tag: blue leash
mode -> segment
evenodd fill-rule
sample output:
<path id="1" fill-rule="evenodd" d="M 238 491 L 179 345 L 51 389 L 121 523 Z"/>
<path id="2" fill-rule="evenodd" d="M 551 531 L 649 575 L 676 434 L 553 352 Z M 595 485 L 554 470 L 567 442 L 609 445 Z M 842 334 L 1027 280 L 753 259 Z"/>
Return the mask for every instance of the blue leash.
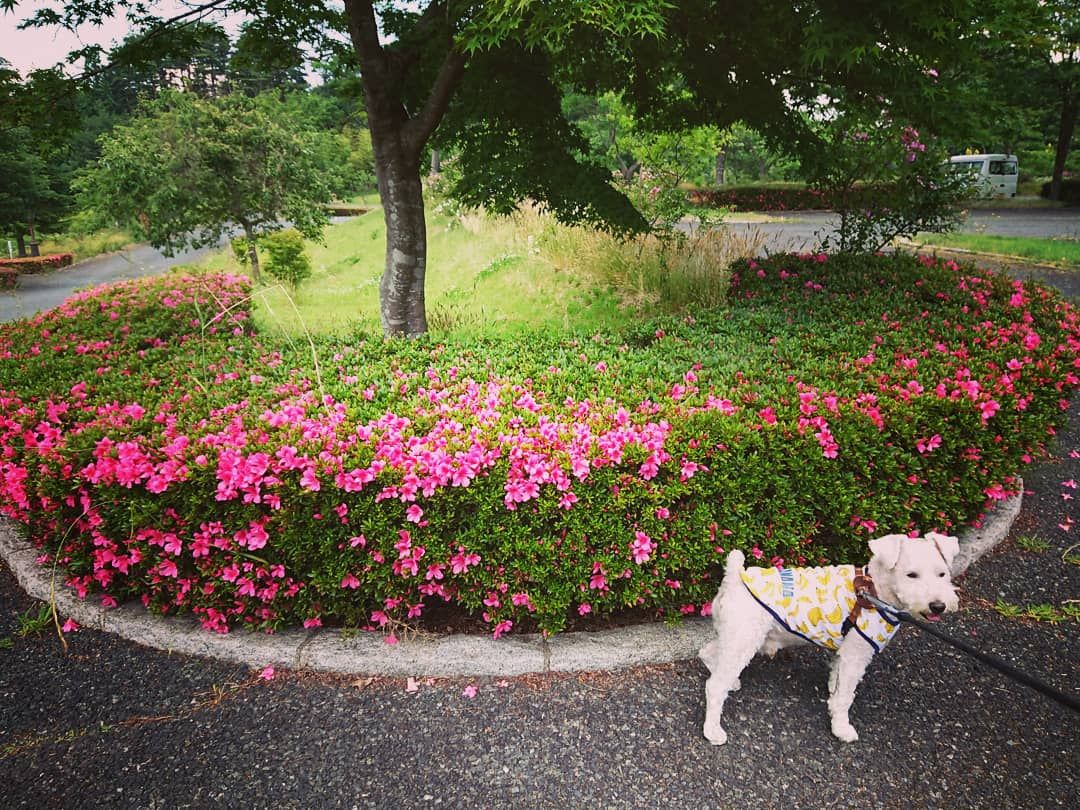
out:
<path id="1" fill-rule="evenodd" d="M 957 639 L 950 637 L 928 623 L 916 618 L 909 613 L 883 601 L 863 590 L 858 595 L 874 606 L 889 621 L 894 616 L 903 622 L 909 623 L 974 657 L 1010 677 L 1030 687 L 1076 712 L 1080 713 L 1080 701 L 1075 698 L 1020 670 L 999 657 L 979 650 Z"/>

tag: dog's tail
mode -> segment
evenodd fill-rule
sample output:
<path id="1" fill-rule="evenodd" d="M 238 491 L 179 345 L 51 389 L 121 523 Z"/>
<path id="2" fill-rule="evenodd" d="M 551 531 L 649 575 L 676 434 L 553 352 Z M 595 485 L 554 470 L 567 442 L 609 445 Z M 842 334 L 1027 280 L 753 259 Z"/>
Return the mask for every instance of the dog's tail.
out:
<path id="1" fill-rule="evenodd" d="M 742 550 L 734 549 L 728 554 L 725 564 L 725 580 L 731 577 L 736 578 L 740 576 L 744 568 L 745 556 Z"/>

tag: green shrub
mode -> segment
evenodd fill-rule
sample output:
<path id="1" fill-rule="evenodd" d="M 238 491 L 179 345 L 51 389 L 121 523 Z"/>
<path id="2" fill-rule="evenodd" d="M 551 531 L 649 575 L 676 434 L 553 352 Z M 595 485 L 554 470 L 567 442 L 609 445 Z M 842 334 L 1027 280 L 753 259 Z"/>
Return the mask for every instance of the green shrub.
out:
<path id="1" fill-rule="evenodd" d="M 737 263 L 727 308 L 640 324 L 626 333 L 585 338 L 539 334 L 514 340 L 324 340 L 300 347 L 268 344 L 251 332 L 244 307 L 249 282 L 233 277 L 161 278 L 81 292 L 53 312 L 0 328 L 0 512 L 25 524 L 44 559 L 57 562 L 69 586 L 110 603 L 133 598 L 162 613 L 192 611 L 209 630 L 334 622 L 389 629 L 446 601 L 485 620 L 496 636 L 515 626 L 557 632 L 582 614 L 605 615 L 632 608 L 657 615 L 707 612 L 725 550 L 738 546 L 764 563 L 863 562 L 868 538 L 888 532 L 954 530 L 1018 487 L 1021 468 L 1043 454 L 1076 386 L 1080 331 L 1077 313 L 1048 289 L 968 267 L 905 256 L 829 257 L 822 255 Z"/>
<path id="2" fill-rule="evenodd" d="M 260 238 L 259 243 L 268 256 L 265 269 L 268 274 L 294 288 L 311 276 L 312 268 L 305 249 L 303 236 L 294 229 L 270 232 Z"/>
<path id="3" fill-rule="evenodd" d="M 234 256 L 241 266 L 246 267 L 250 264 L 250 243 L 248 239 L 244 237 L 236 237 L 230 240 L 230 246 Z"/>

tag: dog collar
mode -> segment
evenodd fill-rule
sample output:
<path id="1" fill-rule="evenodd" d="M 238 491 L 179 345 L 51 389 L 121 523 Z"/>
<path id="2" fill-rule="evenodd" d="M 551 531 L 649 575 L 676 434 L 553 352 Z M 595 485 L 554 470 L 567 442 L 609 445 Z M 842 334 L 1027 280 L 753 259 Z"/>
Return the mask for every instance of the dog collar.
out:
<path id="1" fill-rule="evenodd" d="M 886 622 L 894 626 L 900 623 L 899 617 L 880 609 L 865 596 L 868 595 L 875 599 L 879 599 L 872 577 L 866 567 L 857 567 L 854 572 L 853 585 L 856 596 L 856 600 L 840 631 L 844 637 L 855 626 L 863 610 L 874 611 L 878 612 Z"/>

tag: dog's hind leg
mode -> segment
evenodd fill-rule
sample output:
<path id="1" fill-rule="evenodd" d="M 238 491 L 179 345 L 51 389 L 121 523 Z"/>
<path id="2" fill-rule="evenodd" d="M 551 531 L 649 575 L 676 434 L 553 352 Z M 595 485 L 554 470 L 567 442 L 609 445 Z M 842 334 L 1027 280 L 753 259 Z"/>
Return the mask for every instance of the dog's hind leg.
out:
<path id="1" fill-rule="evenodd" d="M 873 657 L 873 649 L 866 641 L 852 631 L 841 645 L 833 661 L 829 679 L 830 696 L 828 700 L 828 709 L 831 721 L 831 730 L 836 737 L 845 742 L 855 742 L 859 737 L 849 719 L 849 711 L 854 699 L 856 688 L 861 680 L 866 669 Z"/>
<path id="2" fill-rule="evenodd" d="M 718 639 L 713 639 L 704 646 L 699 652 L 698 657 L 704 664 L 711 674 L 716 664 L 717 658 L 720 652 Z M 738 678 L 731 686 L 729 691 L 737 691 L 742 687 Z"/>
<path id="3" fill-rule="evenodd" d="M 763 613 L 744 614 L 738 617 L 743 621 L 729 619 L 718 624 L 718 640 L 711 645 L 714 652 L 710 669 L 712 673 L 706 683 L 706 716 L 703 731 L 705 737 L 715 745 L 723 745 L 727 740 L 727 735 L 720 722 L 724 704 L 730 692 L 737 690 L 740 686 L 739 676 L 758 650 L 772 623 L 771 617 Z"/>

